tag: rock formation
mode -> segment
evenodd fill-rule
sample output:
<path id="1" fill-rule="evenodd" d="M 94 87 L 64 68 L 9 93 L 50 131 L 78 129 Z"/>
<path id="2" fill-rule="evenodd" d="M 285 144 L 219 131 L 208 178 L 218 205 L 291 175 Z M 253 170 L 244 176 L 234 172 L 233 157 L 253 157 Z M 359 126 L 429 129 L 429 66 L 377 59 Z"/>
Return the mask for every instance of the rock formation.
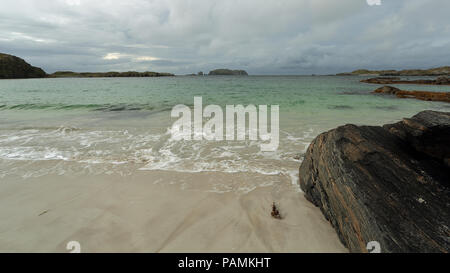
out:
<path id="1" fill-rule="evenodd" d="M 32 66 L 26 62 L 22 59 L 11 55 L 0 53 L 0 79 L 7 79 L 30 78 L 39 78 L 46 77 L 46 73 L 40 68 Z"/>
<path id="2" fill-rule="evenodd" d="M 360 81 L 364 83 L 379 84 L 408 84 L 429 85 L 450 85 L 450 78 L 443 76 L 442 76 L 432 80 L 419 79 L 417 80 L 401 80 L 400 78 L 392 77 L 381 77 L 371 78 L 362 80 Z"/>
<path id="3" fill-rule="evenodd" d="M 308 200 L 318 206 L 337 232 L 342 242 L 352 252 L 367 252 L 366 245 L 372 240 L 380 243 L 382 252 L 450 252 L 450 113 L 425 111 L 392 125 L 378 126 L 365 126 L 345 125 L 320 135 L 311 143 L 300 169 L 300 185 Z"/>
<path id="4" fill-rule="evenodd" d="M 385 86 L 375 90 L 373 93 L 378 93 L 389 94 L 394 95 L 399 98 L 413 98 L 428 101 L 437 101 L 450 102 L 450 92 L 442 92 L 420 91 L 411 91 L 401 90 L 397 88 L 389 86 Z"/>

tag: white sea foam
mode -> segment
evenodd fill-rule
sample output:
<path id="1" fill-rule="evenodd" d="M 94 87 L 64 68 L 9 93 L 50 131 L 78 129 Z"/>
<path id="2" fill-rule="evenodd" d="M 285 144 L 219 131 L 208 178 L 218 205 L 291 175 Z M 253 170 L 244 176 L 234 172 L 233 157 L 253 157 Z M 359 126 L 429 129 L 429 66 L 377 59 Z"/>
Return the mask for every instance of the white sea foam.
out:
<path id="1" fill-rule="evenodd" d="M 211 190 L 217 192 L 227 192 L 231 191 L 248 192 L 258 187 L 272 185 L 275 181 L 286 180 L 297 186 L 298 176 L 297 172 L 299 161 L 295 158 L 298 153 L 304 153 L 309 143 L 313 130 L 309 129 L 298 136 L 284 131 L 279 150 L 274 152 L 261 152 L 257 141 L 235 141 L 231 142 L 201 141 L 174 141 L 170 136 L 170 128 L 164 133 L 155 133 L 142 130 L 91 130 L 62 126 L 55 129 L 44 129 L 16 130 L 0 135 L 0 159 L 4 165 L 9 165 L 4 161 L 59 161 L 63 163 L 40 166 L 36 168 L 31 165 L 23 165 L 0 171 L 0 177 L 12 174 L 19 174 L 25 178 L 53 174 L 63 175 L 68 173 L 91 174 L 115 174 L 124 175 L 131 174 L 133 170 L 148 171 L 170 171 L 190 173 L 213 172 L 219 172 L 233 174 L 239 173 L 256 174 L 268 177 L 265 183 L 248 181 L 242 184 L 231 187 L 227 185 L 211 185 Z M 80 165 L 68 164 L 72 162 Z"/>

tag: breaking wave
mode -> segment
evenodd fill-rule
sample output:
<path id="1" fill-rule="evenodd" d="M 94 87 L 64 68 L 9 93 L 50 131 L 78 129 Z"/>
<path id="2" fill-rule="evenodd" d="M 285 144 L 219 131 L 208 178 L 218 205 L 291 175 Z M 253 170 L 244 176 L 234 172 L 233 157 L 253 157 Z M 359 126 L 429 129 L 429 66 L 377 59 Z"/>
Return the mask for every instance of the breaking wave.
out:
<path id="1" fill-rule="evenodd" d="M 153 105 L 147 104 L 56 104 L 34 103 L 25 103 L 27 104 L 0 105 L 0 111 L 3 110 L 75 110 L 82 109 L 94 111 L 114 112 L 123 111 L 138 111 L 142 110 L 151 111 L 156 110 L 163 111 L 167 111 L 172 109 L 168 107 L 158 108 Z"/>
<path id="2" fill-rule="evenodd" d="M 86 130 L 78 127 L 63 127 L 29 128 L 23 128 L 19 130 L 0 129 L 0 160 L 2 165 L 10 167 L 0 169 L 0 177 L 13 174 L 25 177 L 37 177 L 49 174 L 86 174 L 106 174 L 119 173 L 123 175 L 130 174 L 136 171 L 168 171 L 192 173 L 209 172 L 238 173 L 250 173 L 278 178 L 283 177 L 296 184 L 297 171 L 301 155 L 292 151 L 304 153 L 309 143 L 313 130 L 308 130 L 297 136 L 281 131 L 281 142 L 280 149 L 275 152 L 261 152 L 258 141 L 235 141 L 231 142 L 199 141 L 175 141 L 171 138 L 170 129 L 163 133 L 134 130 Z M 37 162 L 48 162 L 48 164 L 38 164 Z"/>

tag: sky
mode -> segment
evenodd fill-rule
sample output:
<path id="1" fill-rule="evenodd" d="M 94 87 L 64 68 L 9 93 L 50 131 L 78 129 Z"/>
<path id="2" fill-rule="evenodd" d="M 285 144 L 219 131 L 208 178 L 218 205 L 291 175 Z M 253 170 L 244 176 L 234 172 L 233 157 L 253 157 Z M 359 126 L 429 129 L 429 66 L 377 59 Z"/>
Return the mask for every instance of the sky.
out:
<path id="1" fill-rule="evenodd" d="M 0 52 L 18 56 L 50 73 L 63 70 L 82 72 L 115 71 L 155 71 L 185 74 L 209 71 L 216 68 L 244 69 L 251 74 L 291 75 L 298 74 L 330 74 L 363 68 L 372 69 L 392 69 L 427 68 L 450 65 L 450 0 L 218 0 L 105 0 L 101 1 L 85 0 L 1 0 L 0 17 Z"/>

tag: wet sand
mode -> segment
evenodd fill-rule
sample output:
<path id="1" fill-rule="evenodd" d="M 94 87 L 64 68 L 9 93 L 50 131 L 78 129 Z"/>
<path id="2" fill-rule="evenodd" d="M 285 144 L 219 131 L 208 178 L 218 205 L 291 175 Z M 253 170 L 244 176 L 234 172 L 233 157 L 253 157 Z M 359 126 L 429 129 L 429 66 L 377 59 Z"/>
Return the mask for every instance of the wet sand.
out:
<path id="1" fill-rule="evenodd" d="M 203 184 L 207 185 L 216 180 L 265 179 L 257 176 L 220 173 L 182 173 L 163 171 L 142 172 L 127 176 L 92 175 L 75 177 L 50 175 L 37 178 L 3 178 L 0 182 L 0 252 L 69 252 L 66 248 L 68 241 L 78 241 L 81 245 L 81 252 L 347 252 L 329 223 L 324 218 L 319 210 L 310 203 L 290 183 L 279 183 L 265 187 L 259 187 L 244 193 L 229 192 L 223 193 L 211 192 L 208 187 L 202 189 Z M 284 220 L 273 219 L 270 215 L 271 205 L 274 200 L 278 205 Z"/>

